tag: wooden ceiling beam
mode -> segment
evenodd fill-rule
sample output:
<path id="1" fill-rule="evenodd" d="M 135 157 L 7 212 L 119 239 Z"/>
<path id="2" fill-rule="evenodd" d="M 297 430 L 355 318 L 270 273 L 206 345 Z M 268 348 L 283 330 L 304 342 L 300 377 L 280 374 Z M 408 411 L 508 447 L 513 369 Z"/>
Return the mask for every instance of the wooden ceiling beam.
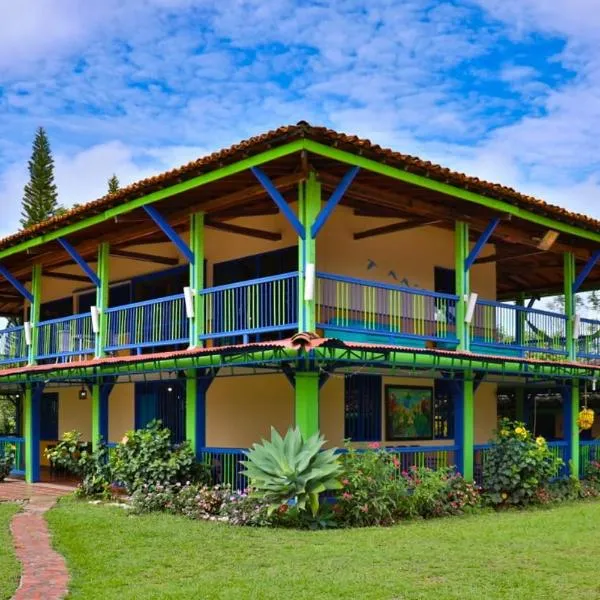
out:
<path id="1" fill-rule="evenodd" d="M 60 279 L 70 281 L 89 283 L 90 281 L 88 277 L 79 275 L 49 271 L 47 270 L 42 273 L 43 277 L 47 277 L 56 279 Z"/>
<path id="2" fill-rule="evenodd" d="M 547 254 L 545 251 L 537 250 L 539 251 L 533 251 L 523 252 L 523 251 L 512 253 L 497 253 L 486 257 L 480 258 L 475 261 L 475 264 L 498 263 L 511 261 L 517 259 L 542 255 Z"/>
<path id="3" fill-rule="evenodd" d="M 214 198 L 205 202 L 198 203 L 195 209 L 208 213 L 219 211 L 220 212 L 235 206 L 247 204 L 258 198 L 267 196 L 267 192 L 261 184 L 256 185 L 227 195 Z M 306 179 L 305 173 L 299 172 L 277 178 L 272 181 L 273 185 L 280 191 L 287 189 Z"/>
<path id="4" fill-rule="evenodd" d="M 118 248 L 112 248 L 109 255 L 113 256 L 137 261 L 154 263 L 169 266 L 175 266 L 179 264 L 179 262 L 177 258 L 158 256 L 147 253 L 129 251 Z"/>
<path id="5" fill-rule="evenodd" d="M 417 228 L 429 226 L 438 224 L 441 221 L 437 220 L 416 219 L 409 221 L 404 221 L 357 232 L 353 234 L 354 240 L 358 240 L 379 235 L 389 234 L 395 232 L 405 231 Z"/>
<path id="6" fill-rule="evenodd" d="M 448 221 L 461 219 L 468 223 L 475 230 L 482 232 L 486 229 L 489 221 L 484 218 L 471 216 L 463 213 L 459 214 L 454 208 L 450 209 L 439 204 L 376 188 L 366 184 L 353 182 L 352 187 L 347 191 L 347 196 L 353 196 L 372 206 L 377 206 L 392 210 L 409 211 L 413 217 L 420 217 Z M 520 244 L 538 249 L 539 241 L 548 230 L 544 229 L 535 236 L 513 225 L 508 221 L 504 221 L 495 230 L 492 240 L 512 244 Z M 555 253 L 573 252 L 578 259 L 586 261 L 590 258 L 591 254 L 588 250 L 571 246 L 556 241 L 548 251 Z M 320 172 L 319 177 L 326 187 L 336 186 L 341 178 Z"/>
<path id="7" fill-rule="evenodd" d="M 236 225 L 211 219 L 207 219 L 204 226 L 230 233 L 272 241 L 280 241 L 282 238 L 282 234 L 278 232 L 274 232 L 253 228 Z"/>

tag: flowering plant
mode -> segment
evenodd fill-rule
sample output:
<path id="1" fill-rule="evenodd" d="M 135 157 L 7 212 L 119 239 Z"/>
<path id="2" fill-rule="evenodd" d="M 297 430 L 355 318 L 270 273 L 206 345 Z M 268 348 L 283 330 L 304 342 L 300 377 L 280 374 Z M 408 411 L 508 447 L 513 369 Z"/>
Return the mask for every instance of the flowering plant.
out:
<path id="1" fill-rule="evenodd" d="M 484 469 L 484 486 L 487 498 L 492 505 L 525 505 L 536 501 L 539 489 L 546 486 L 563 464 L 562 460 L 553 455 L 543 437 L 534 438 L 523 423 L 502 419 L 495 437 L 487 454 Z"/>
<path id="2" fill-rule="evenodd" d="M 13 444 L 6 444 L 2 453 L 0 453 L 0 482 L 2 482 L 10 473 L 14 465 L 15 456 L 16 448 Z"/>
<path id="3" fill-rule="evenodd" d="M 593 410 L 588 408 L 583 408 L 579 413 L 577 420 L 577 424 L 580 430 L 588 430 L 592 428 L 594 421 L 595 415 Z"/>

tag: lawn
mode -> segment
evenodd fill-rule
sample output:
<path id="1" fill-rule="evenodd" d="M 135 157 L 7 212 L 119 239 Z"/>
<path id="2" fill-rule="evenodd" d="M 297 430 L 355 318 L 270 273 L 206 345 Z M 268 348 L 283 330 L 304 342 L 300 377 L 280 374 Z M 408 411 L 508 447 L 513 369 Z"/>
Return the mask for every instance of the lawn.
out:
<path id="1" fill-rule="evenodd" d="M 133 516 L 118 508 L 94 505 L 64 499 L 47 515 L 57 548 L 66 556 L 72 575 L 71 591 L 73 599 L 180 598 L 219 599 L 436 599 L 530 599 L 600 598 L 596 551 L 600 534 L 600 503 L 581 503 L 544 510 L 491 514 L 410 523 L 392 528 L 321 531 L 317 532 L 236 528 L 219 523 L 197 522 L 167 515 Z"/>
<path id="2" fill-rule="evenodd" d="M 14 553 L 12 541 L 10 536 L 9 525 L 12 517 L 18 510 L 18 505 L 0 502 L 0 600 L 5 600 L 11 598 L 19 582 L 20 568 Z"/>

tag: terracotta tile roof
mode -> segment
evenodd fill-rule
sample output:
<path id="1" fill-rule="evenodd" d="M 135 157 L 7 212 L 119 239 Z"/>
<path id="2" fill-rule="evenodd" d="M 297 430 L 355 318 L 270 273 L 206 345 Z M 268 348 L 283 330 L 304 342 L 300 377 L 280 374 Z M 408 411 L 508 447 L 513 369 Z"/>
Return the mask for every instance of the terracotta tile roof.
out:
<path id="1" fill-rule="evenodd" d="M 600 364 L 585 364 L 561 360 L 555 360 L 515 357 L 430 348 L 420 348 L 397 345 L 350 342 L 332 338 L 320 338 L 313 333 L 299 333 L 287 339 L 264 342 L 216 347 L 197 348 L 140 355 L 105 357 L 73 362 L 14 367 L 0 370 L 0 384 L 2 377 L 23 374 L 45 373 L 51 371 L 63 371 L 88 367 L 115 366 L 156 361 L 160 368 L 160 361 L 189 358 L 199 356 L 240 354 L 263 350 L 287 349 L 307 352 L 312 349 L 323 348 L 362 350 L 382 353 L 391 352 L 404 352 L 414 354 L 436 355 L 460 359 L 470 359 L 492 363 L 518 363 L 545 366 L 552 366 L 568 368 L 573 367 L 588 369 L 592 371 L 600 371 Z"/>
<path id="2" fill-rule="evenodd" d="M 369 140 L 338 132 L 324 127 L 314 126 L 302 121 L 294 125 L 283 126 L 195 160 L 185 165 L 129 185 L 115 193 L 81 205 L 53 218 L 6 237 L 0 240 L 0 250 L 25 240 L 33 238 L 71 223 L 82 220 L 99 212 L 155 191 L 189 179 L 273 147 L 302 138 L 306 138 L 376 160 L 416 174 L 424 175 L 432 179 L 487 196 L 506 201 L 534 212 L 587 229 L 600 230 L 600 220 L 553 205 L 531 196 L 522 194 L 509 187 L 489 182 L 451 170 L 425 160 L 388 149 L 373 143 Z"/>

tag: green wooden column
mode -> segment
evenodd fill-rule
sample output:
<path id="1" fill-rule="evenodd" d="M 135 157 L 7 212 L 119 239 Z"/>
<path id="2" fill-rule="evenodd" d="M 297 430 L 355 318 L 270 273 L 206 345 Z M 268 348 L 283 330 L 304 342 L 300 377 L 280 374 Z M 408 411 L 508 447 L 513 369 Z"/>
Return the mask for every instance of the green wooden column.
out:
<path id="1" fill-rule="evenodd" d="M 301 372 L 295 373 L 295 424 L 300 430 L 305 440 L 319 431 L 319 373 L 315 371 Z"/>
<path id="2" fill-rule="evenodd" d="M 198 339 L 204 332 L 205 317 L 204 312 L 204 298 L 199 292 L 204 289 L 204 267 L 205 259 L 204 236 L 204 213 L 193 213 L 190 218 L 190 248 L 194 255 L 194 262 L 190 264 L 190 287 L 194 294 L 194 318 L 190 320 L 190 347 L 196 347 L 204 343 Z"/>
<path id="3" fill-rule="evenodd" d="M 29 319 L 32 328 L 31 333 L 31 344 L 28 351 L 28 364 L 35 364 L 38 350 L 38 340 L 39 338 L 38 325 L 40 318 L 41 295 L 42 283 L 42 269 L 41 265 L 37 264 L 32 267 L 31 293 L 34 299 L 30 306 L 30 314 Z"/>
<path id="4" fill-rule="evenodd" d="M 313 332 L 316 328 L 316 304 L 317 286 L 315 281 L 315 289 L 312 300 L 305 300 L 304 288 L 306 265 L 311 264 L 316 265 L 316 241 L 311 234 L 312 226 L 321 209 L 321 185 L 318 181 L 315 173 L 311 172 L 306 182 L 300 182 L 298 192 L 298 217 L 305 230 L 305 240 L 299 239 L 299 263 L 298 300 L 299 313 L 298 318 L 298 328 L 300 332 L 308 331 Z"/>
<path id="5" fill-rule="evenodd" d="M 24 435 L 25 439 L 25 478 L 28 483 L 33 483 L 39 481 L 40 477 L 40 405 L 42 388 L 38 385 L 34 387 L 30 382 L 25 385 L 25 391 L 23 403 Z"/>
<path id="6" fill-rule="evenodd" d="M 106 311 L 109 304 L 109 291 L 110 273 L 109 269 L 110 255 L 110 248 L 108 242 L 101 242 L 98 248 L 97 261 L 97 275 L 101 283 L 96 289 L 96 306 L 98 310 L 98 331 L 95 335 L 95 357 L 100 358 L 106 355 L 105 349 L 108 344 L 108 321 Z M 108 414 L 108 404 L 107 399 L 103 398 L 101 384 L 97 381 L 92 383 L 92 396 L 91 400 L 92 414 L 92 446 L 95 451 L 102 439 L 106 442 L 108 437 L 107 426 Z"/>
<path id="7" fill-rule="evenodd" d="M 465 322 L 466 307 L 470 290 L 470 276 L 469 271 L 465 269 L 465 262 L 469 252 L 469 228 L 467 223 L 457 221 L 455 225 L 455 260 L 456 294 L 458 298 L 456 309 L 456 333 L 458 340 L 458 350 L 470 350 L 470 328 Z"/>
<path id="8" fill-rule="evenodd" d="M 108 333 L 107 322 L 108 321 L 106 312 L 109 302 L 109 281 L 110 283 L 109 263 L 110 259 L 109 254 L 110 249 L 108 242 L 103 242 L 98 246 L 97 275 L 100 281 L 100 285 L 96 290 L 96 306 L 99 312 L 99 330 L 95 337 L 95 356 L 99 358 L 105 355 L 105 348 L 108 342 L 107 337 Z"/>
<path id="9" fill-rule="evenodd" d="M 185 424 L 186 438 L 190 444 L 196 456 L 200 447 L 198 437 L 198 429 L 197 425 L 198 419 L 198 405 L 197 401 L 198 395 L 198 382 L 195 369 L 186 371 L 186 390 L 185 413 Z"/>
<path id="10" fill-rule="evenodd" d="M 462 474 L 467 481 L 473 481 L 473 458 L 475 439 L 475 390 L 473 384 L 473 377 L 471 373 L 465 373 L 463 385 L 463 398 L 462 415 L 463 419 L 461 447 L 462 447 Z"/>
<path id="11" fill-rule="evenodd" d="M 579 477 L 579 460 L 580 456 L 579 451 L 579 428 L 577 423 L 580 407 L 580 391 L 579 380 L 575 379 L 565 388 L 563 395 L 563 438 L 568 444 L 567 448 L 566 459 L 570 468 L 570 472 L 572 476 Z"/>
<path id="12" fill-rule="evenodd" d="M 575 296 L 573 292 L 573 286 L 576 276 L 575 259 L 573 253 L 567 252 L 564 255 L 564 277 L 563 275 L 565 306 L 565 314 L 567 318 L 566 327 L 566 348 L 569 360 L 575 360 L 577 348 L 574 339 L 574 322 L 576 309 Z"/>

